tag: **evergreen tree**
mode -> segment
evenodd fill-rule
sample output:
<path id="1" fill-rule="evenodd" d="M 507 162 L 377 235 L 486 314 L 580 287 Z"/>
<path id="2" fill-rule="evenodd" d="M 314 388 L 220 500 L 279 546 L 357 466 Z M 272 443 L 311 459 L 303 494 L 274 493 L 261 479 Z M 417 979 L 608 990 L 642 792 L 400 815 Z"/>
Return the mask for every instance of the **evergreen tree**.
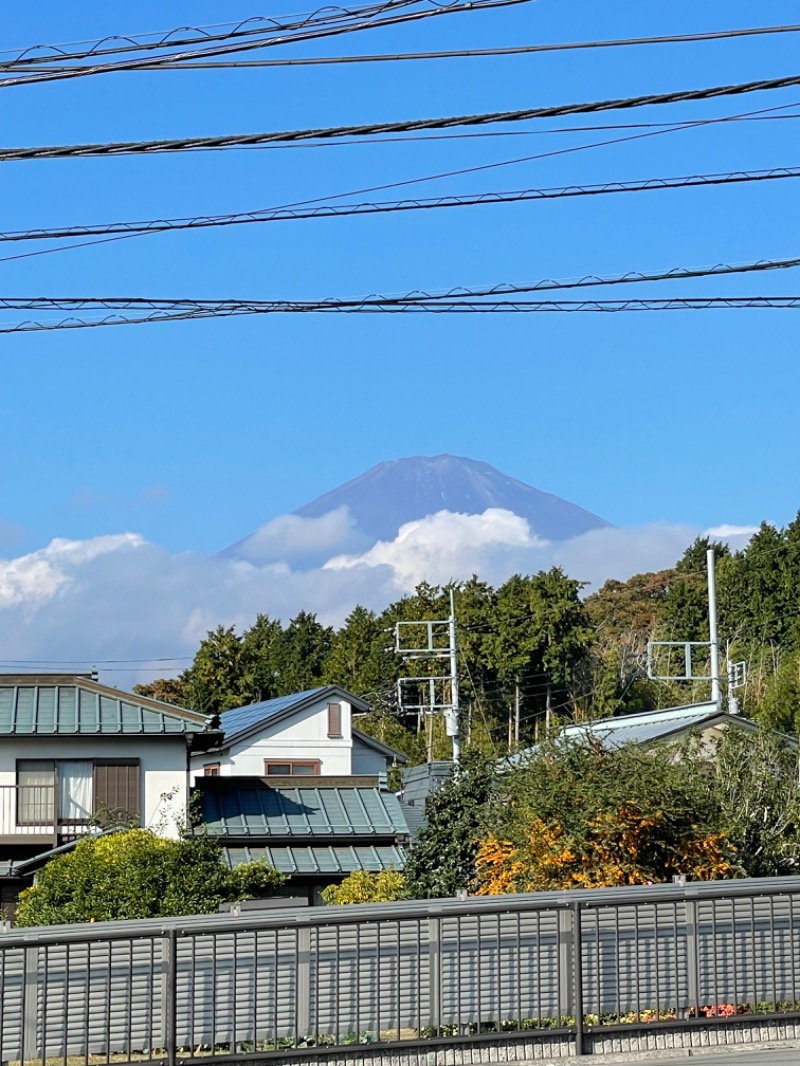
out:
<path id="1" fill-rule="evenodd" d="M 331 649 L 333 634 L 332 628 L 322 626 L 317 620 L 315 614 L 301 610 L 290 622 L 284 633 L 278 667 L 277 688 L 281 694 L 291 694 L 319 686 L 322 682 L 326 659 Z"/>
<path id="2" fill-rule="evenodd" d="M 392 681 L 400 665 L 399 658 L 390 649 L 393 639 L 375 613 L 359 605 L 354 608 L 342 627 L 333 637 L 331 648 L 324 665 L 323 677 L 326 682 L 339 684 L 355 694 L 372 699 L 381 696 Z"/>
<path id="3" fill-rule="evenodd" d="M 270 699 L 280 694 L 278 681 L 283 662 L 284 648 L 284 632 L 280 622 L 270 618 L 267 614 L 259 613 L 253 626 L 243 634 L 241 660 L 244 677 L 248 692 L 248 702 L 258 702 Z"/>
<path id="4" fill-rule="evenodd" d="M 464 755 L 459 769 L 427 802 L 425 810 L 426 822 L 409 852 L 405 869 L 406 887 L 410 898 L 429 898 L 453 896 L 472 885 L 475 875 L 475 859 L 481 835 L 485 830 L 492 793 L 493 766 L 487 759 L 473 750 Z"/>
<path id="5" fill-rule="evenodd" d="M 236 634 L 233 626 L 227 627 L 221 625 L 209 632 L 201 643 L 188 676 L 191 685 L 192 705 L 196 710 L 208 714 L 217 714 L 248 702 L 249 696 L 242 660 L 243 647 L 241 638 Z"/>

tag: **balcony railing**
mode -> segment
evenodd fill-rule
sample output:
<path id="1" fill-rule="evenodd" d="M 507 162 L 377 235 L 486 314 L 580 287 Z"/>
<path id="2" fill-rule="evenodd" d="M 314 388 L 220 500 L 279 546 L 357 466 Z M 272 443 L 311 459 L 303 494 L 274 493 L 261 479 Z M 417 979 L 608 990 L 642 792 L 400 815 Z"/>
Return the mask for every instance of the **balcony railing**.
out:
<path id="1" fill-rule="evenodd" d="M 0 837 L 23 837 L 40 836 L 44 838 L 57 836 L 76 836 L 84 834 L 88 828 L 87 824 L 67 823 L 59 818 L 58 788 L 54 785 L 0 785 Z"/>

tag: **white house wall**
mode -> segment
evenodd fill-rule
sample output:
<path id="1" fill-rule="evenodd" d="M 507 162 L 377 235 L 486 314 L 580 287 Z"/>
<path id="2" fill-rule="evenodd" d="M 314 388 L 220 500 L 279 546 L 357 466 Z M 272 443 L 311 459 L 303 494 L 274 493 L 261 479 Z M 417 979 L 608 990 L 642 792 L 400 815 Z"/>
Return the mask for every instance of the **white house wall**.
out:
<path id="1" fill-rule="evenodd" d="M 0 785 L 17 785 L 16 760 L 47 760 L 138 759 L 140 764 L 140 794 L 142 806 L 142 825 L 153 829 L 166 836 L 177 837 L 179 825 L 185 816 L 187 800 L 186 738 L 182 735 L 155 738 L 70 736 L 59 735 L 54 737 L 6 738 L 0 746 Z"/>
<path id="2" fill-rule="evenodd" d="M 203 776 L 205 766 L 218 763 L 220 776 L 263 776 L 265 761 L 283 762 L 292 761 L 320 761 L 320 774 L 331 776 L 348 776 L 357 771 L 353 768 L 353 743 L 351 729 L 352 708 L 349 702 L 340 700 L 342 737 L 328 737 L 328 699 L 299 711 L 275 723 L 265 723 L 261 731 L 234 745 L 224 752 L 192 756 L 192 777 Z M 381 770 L 385 770 L 385 760 L 382 760 Z"/>

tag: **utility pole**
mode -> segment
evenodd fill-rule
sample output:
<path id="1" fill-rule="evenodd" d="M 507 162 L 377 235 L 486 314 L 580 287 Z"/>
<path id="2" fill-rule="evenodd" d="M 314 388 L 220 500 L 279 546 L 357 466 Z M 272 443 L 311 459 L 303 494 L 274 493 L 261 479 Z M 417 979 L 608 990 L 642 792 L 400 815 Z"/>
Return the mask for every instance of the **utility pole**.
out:
<path id="1" fill-rule="evenodd" d="M 514 737 L 515 747 L 518 747 L 519 743 L 520 723 L 520 700 L 519 677 L 517 674 L 515 677 L 515 710 L 514 733 Z"/>
<path id="2" fill-rule="evenodd" d="M 450 616 L 445 620 L 396 622 L 395 627 L 396 644 L 395 652 L 403 656 L 404 660 L 449 660 L 449 674 L 424 677 L 401 677 L 397 683 L 398 704 L 403 711 L 431 715 L 428 744 L 428 761 L 432 760 L 432 739 L 433 715 L 438 711 L 442 712 L 445 722 L 447 735 L 451 737 L 454 763 L 458 764 L 461 755 L 460 712 L 457 661 L 457 642 L 454 590 L 450 588 Z M 406 643 L 404 636 L 411 627 L 418 632 L 423 631 L 422 641 Z M 426 683 L 429 689 L 428 702 L 422 694 Z M 410 688 L 413 694 L 410 698 L 406 694 Z"/>
<path id="3" fill-rule="evenodd" d="M 711 681 L 711 700 L 719 711 L 722 707 L 722 698 L 715 572 L 715 552 L 710 547 L 707 551 L 707 570 L 709 625 L 709 641 L 649 641 L 647 651 L 647 674 L 650 679 L 668 681 Z M 728 712 L 735 715 L 741 713 L 738 699 L 734 693 L 745 686 L 747 679 L 747 665 L 745 661 L 730 662 L 730 642 L 726 649 L 726 669 Z M 676 673 L 677 666 L 673 660 L 667 660 L 668 673 L 659 672 L 657 657 L 660 649 L 667 649 L 671 655 L 680 649 L 684 663 L 683 673 Z M 708 649 L 710 666 L 709 673 L 695 673 L 694 662 L 694 652 L 696 648 Z"/>
<path id="4" fill-rule="evenodd" d="M 451 704 L 450 716 L 451 720 L 453 758 L 454 764 L 459 765 L 461 751 L 460 720 L 457 656 L 456 629 L 454 591 L 451 585 L 450 592 L 450 611 L 449 624 L 450 646 L 450 662 Z"/>
<path id="5" fill-rule="evenodd" d="M 708 548 L 707 554 L 708 593 L 709 611 L 710 670 L 711 688 L 711 701 L 715 703 L 719 709 L 721 705 L 721 695 L 719 653 L 715 573 L 715 554 L 713 548 Z"/>

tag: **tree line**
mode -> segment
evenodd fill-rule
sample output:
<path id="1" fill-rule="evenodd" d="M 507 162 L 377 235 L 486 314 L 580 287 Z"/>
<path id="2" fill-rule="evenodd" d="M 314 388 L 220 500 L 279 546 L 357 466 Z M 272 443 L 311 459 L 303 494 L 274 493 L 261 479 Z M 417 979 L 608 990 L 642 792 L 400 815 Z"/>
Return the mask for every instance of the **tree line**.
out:
<path id="1" fill-rule="evenodd" d="M 703 538 L 696 540 L 670 570 L 636 575 L 625 582 L 611 580 L 587 597 L 584 584 L 555 567 L 532 575 L 515 574 L 497 588 L 475 577 L 455 585 L 463 732 L 467 745 L 491 753 L 530 743 L 560 719 L 585 720 L 707 699 L 708 683 L 652 682 L 645 673 L 647 640 L 708 640 L 706 550 L 713 547 L 716 560 L 720 634 L 731 658 L 747 660 L 750 674 L 741 698 L 745 713 L 776 729 L 796 734 L 800 725 L 800 516 L 782 530 L 765 522 L 741 552 Z M 286 625 L 263 612 L 243 633 L 222 624 L 202 640 L 191 666 L 178 677 L 136 687 L 136 692 L 211 713 L 335 682 L 372 704 L 372 713 L 358 721 L 359 727 L 406 752 L 413 760 L 448 756 L 449 742 L 440 719 L 405 711 L 397 700 L 397 678 L 432 672 L 432 663 L 406 662 L 394 650 L 394 626 L 399 621 L 444 620 L 449 614 L 449 587 L 424 583 L 378 613 L 358 605 L 338 629 L 322 625 L 313 613 L 303 610 Z M 697 673 L 707 672 L 706 651 L 701 649 Z"/>

